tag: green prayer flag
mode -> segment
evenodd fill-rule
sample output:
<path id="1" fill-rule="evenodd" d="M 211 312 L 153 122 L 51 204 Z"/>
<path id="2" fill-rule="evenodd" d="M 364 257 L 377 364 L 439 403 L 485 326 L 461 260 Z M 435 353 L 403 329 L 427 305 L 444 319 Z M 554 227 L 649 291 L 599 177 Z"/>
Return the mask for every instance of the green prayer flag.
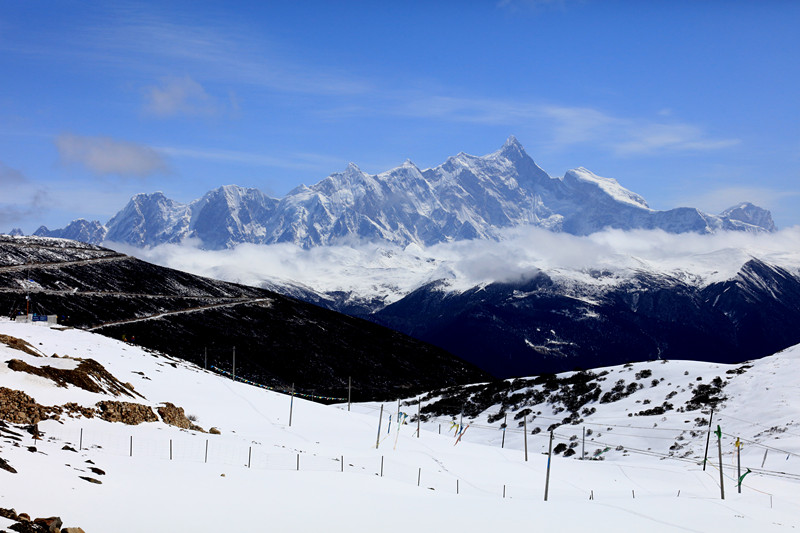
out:
<path id="1" fill-rule="evenodd" d="M 721 439 L 722 431 L 721 433 L 721 428 L 718 424 L 716 431 L 713 433 L 719 438 L 717 439 Z"/>
<path id="2" fill-rule="evenodd" d="M 738 480 L 739 485 L 740 485 L 747 474 L 751 473 L 751 470 L 748 468 L 746 472 L 739 477 Z"/>

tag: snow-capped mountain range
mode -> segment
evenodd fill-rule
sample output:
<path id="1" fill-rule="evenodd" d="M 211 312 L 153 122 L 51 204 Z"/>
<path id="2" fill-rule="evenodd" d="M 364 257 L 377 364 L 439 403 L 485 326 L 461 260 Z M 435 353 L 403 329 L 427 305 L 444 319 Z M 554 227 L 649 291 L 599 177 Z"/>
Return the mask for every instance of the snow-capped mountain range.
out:
<path id="1" fill-rule="evenodd" d="M 68 238 L 97 244 L 105 240 L 140 247 L 180 242 L 187 238 L 199 239 L 205 249 L 226 249 L 241 243 L 271 244 L 289 242 L 308 248 L 356 239 L 382 241 L 404 246 L 412 243 L 424 246 L 465 239 L 496 238 L 502 228 L 529 225 L 582 236 L 607 228 L 630 229 L 660 229 L 673 233 L 712 233 L 718 230 L 775 231 L 770 212 L 746 202 L 715 215 L 684 207 L 664 211 L 652 210 L 641 196 L 622 187 L 615 179 L 600 177 L 581 167 L 567 172 L 563 177 L 553 178 L 539 167 L 512 135 L 500 150 L 482 157 L 460 153 L 436 167 L 422 170 L 408 160 L 402 166 L 372 176 L 351 162 L 343 172 L 333 174 L 311 187 L 300 185 L 281 199 L 272 198 L 258 190 L 229 185 L 211 191 L 188 205 L 169 199 L 162 193 L 139 194 L 104 225 L 97 221 L 76 220 L 63 229 L 38 228 L 35 235 Z"/>

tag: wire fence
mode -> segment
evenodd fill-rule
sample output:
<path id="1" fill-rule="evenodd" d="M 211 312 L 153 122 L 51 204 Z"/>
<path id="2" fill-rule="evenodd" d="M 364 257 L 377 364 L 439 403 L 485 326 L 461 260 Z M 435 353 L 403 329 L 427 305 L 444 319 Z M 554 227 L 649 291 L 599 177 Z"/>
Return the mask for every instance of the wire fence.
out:
<path id="1" fill-rule="evenodd" d="M 521 470 L 504 481 L 503 473 L 485 474 L 478 477 L 471 470 L 466 473 L 447 467 L 433 456 L 420 458 L 418 466 L 394 457 L 393 446 L 399 437 L 416 438 L 416 425 L 393 426 L 378 436 L 379 447 L 366 453 L 333 455 L 285 449 L 276 452 L 274 444 L 234 437 L 168 430 L 161 436 L 158 431 L 138 432 L 124 426 L 78 428 L 53 424 L 45 430 L 46 445 L 69 446 L 82 453 L 103 454 L 156 461 L 176 461 L 207 465 L 243 468 L 260 471 L 335 472 L 376 476 L 446 494 L 464 494 L 488 497 L 541 499 L 544 488 L 545 457 L 533 454 L 527 463 L 520 456 L 513 467 Z M 708 462 L 713 466 L 705 472 L 698 468 L 665 470 L 661 475 L 673 477 L 650 488 L 628 478 L 590 486 L 587 482 L 554 476 L 551 493 L 554 497 L 589 499 L 639 498 L 672 496 L 714 499 L 718 465 Z M 626 450 L 631 453 L 673 459 L 699 466 L 697 461 L 666 456 L 660 453 L 628 446 Z M 750 467 L 754 475 L 774 475 L 795 480 L 800 476 Z M 635 473 L 643 467 L 612 463 L 604 466 Z M 733 487 L 738 480 L 729 464 L 725 464 L 725 477 Z M 768 496 L 772 505 L 772 494 L 745 483 L 743 489 Z M 569 442 L 570 436 L 554 431 L 553 442 Z M 597 444 L 608 447 L 614 446 L 614 441 L 604 441 Z M 467 439 L 465 430 L 459 437 Z M 425 439 L 432 436 L 423 434 L 419 437 Z M 454 434 L 454 447 L 458 442 Z"/>

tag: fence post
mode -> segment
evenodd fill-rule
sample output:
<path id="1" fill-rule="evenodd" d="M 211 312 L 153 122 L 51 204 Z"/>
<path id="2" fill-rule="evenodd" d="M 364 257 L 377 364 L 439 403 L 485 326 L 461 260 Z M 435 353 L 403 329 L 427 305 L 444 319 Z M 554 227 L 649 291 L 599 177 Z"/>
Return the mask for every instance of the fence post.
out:
<path id="1" fill-rule="evenodd" d="M 548 501 L 549 486 L 550 472 L 551 459 L 552 453 L 553 431 L 551 429 L 550 434 L 549 445 L 547 466 L 546 475 L 546 481 L 544 497 L 544 501 Z"/>
<path id="2" fill-rule="evenodd" d="M 382 418 L 383 410 L 383 405 L 381 404 L 380 412 L 379 417 L 378 431 L 376 441 L 376 449 L 380 448 L 379 447 L 380 441 L 380 435 Z"/>
<path id="3" fill-rule="evenodd" d="M 506 496 L 506 486 L 504 483 L 503 488 L 503 498 L 507 497 Z"/>
<path id="4" fill-rule="evenodd" d="M 298 452 L 297 457 L 297 459 L 296 470 L 299 471 L 300 463 L 300 455 Z"/>
<path id="5" fill-rule="evenodd" d="M 460 480 L 456 479 L 456 490 L 457 488 L 456 492 L 457 496 L 459 493 L 459 481 Z"/>
<path id="6" fill-rule="evenodd" d="M 208 453 L 208 439 L 206 439 L 205 448 L 205 456 L 204 463 L 207 463 Z"/>
<path id="7" fill-rule="evenodd" d="M 251 460 L 252 450 L 252 446 L 249 447 L 248 456 L 248 468 L 251 468 Z"/>
<path id="8" fill-rule="evenodd" d="M 169 441 L 170 459 L 171 461 L 173 458 L 173 442 L 171 438 Z"/>
<path id="9" fill-rule="evenodd" d="M 80 428 L 79 447 L 79 451 L 83 450 L 82 449 L 82 448 L 83 428 Z"/>
<path id="10" fill-rule="evenodd" d="M 420 486 L 421 478 L 421 466 L 418 470 L 418 487 Z"/>
<path id="11" fill-rule="evenodd" d="M 381 477 L 383 477 L 384 467 L 384 456 L 381 456 L 380 476 Z"/>
<path id="12" fill-rule="evenodd" d="M 132 457 L 132 449 L 133 437 L 131 434 L 130 439 L 130 457 Z"/>
<path id="13" fill-rule="evenodd" d="M 343 456 L 341 456 L 341 471 L 343 474 L 344 470 L 344 463 Z"/>

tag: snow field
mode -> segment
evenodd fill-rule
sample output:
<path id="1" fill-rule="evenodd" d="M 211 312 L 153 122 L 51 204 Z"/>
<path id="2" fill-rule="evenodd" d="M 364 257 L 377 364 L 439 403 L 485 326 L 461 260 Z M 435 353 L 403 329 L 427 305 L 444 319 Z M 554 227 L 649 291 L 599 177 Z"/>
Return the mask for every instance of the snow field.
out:
<path id="1" fill-rule="evenodd" d="M 658 531 L 787 531 L 800 524 L 800 487 L 796 478 L 750 473 L 739 495 L 730 476 L 725 478 L 726 500 L 719 500 L 718 472 L 710 465 L 704 472 L 697 462 L 618 452 L 599 462 L 553 456 L 548 502 L 543 501 L 547 457 L 541 453 L 548 441 L 544 433 L 529 437 L 529 461 L 524 461 L 520 434 L 509 431 L 504 450 L 498 445 L 502 433 L 495 428 L 469 428 L 458 444 L 444 425 L 440 436 L 437 421 L 427 422 L 417 439 L 415 423 L 396 427 L 396 403 L 386 402 L 377 450 L 379 404 L 354 404 L 350 413 L 345 406 L 325 406 L 294 397 L 291 428 L 288 424 L 290 397 L 229 380 L 179 360 L 151 354 L 131 345 L 78 330 L 55 330 L 39 325 L 0 321 L 0 333 L 25 339 L 44 353 L 94 358 L 121 381 L 130 381 L 146 399 L 130 399 L 57 387 L 41 378 L 12 371 L 0 363 L 0 386 L 21 389 L 45 406 L 75 401 L 88 406 L 106 398 L 155 405 L 167 401 L 184 408 L 202 428 L 219 427 L 221 436 L 185 431 L 158 422 L 131 426 L 94 419 L 68 419 L 40 423 L 45 439 L 36 443 L 35 454 L 25 448 L 33 443 L 26 432 L 20 448 L 0 436 L 0 455 L 19 471 L 15 475 L 0 469 L 0 506 L 39 516 L 60 515 L 67 525 L 78 525 L 88 532 L 111 531 L 244 530 L 254 528 L 301 531 L 392 531 L 454 529 L 474 531 L 532 527 L 595 531 L 643 530 Z M 737 417 L 781 426 L 794 416 L 774 410 L 772 400 L 796 407 L 791 367 L 797 350 L 787 351 L 740 376 L 726 388 Z M 627 418 L 623 405 L 603 404 L 608 423 L 642 425 L 644 417 Z M 799 441 L 794 426 L 778 434 L 780 447 L 797 451 Z M 0 345 L 1 363 L 13 357 L 42 364 L 44 360 Z M 764 448 L 744 447 L 743 463 L 760 465 Z M 766 465 L 793 466 L 798 460 L 770 452 Z M 75 452 L 61 449 L 67 444 L 76 449 L 83 429 L 82 450 Z M 77 476 L 101 479 L 102 485 L 86 482 Z M 106 472 L 100 476 L 88 470 L 92 465 Z M 415 415 L 415 406 L 400 409 Z M 766 398 L 759 387 L 771 387 Z M 208 463 L 205 459 L 205 442 L 209 443 Z M 724 459 L 727 476 L 731 456 Z"/>

